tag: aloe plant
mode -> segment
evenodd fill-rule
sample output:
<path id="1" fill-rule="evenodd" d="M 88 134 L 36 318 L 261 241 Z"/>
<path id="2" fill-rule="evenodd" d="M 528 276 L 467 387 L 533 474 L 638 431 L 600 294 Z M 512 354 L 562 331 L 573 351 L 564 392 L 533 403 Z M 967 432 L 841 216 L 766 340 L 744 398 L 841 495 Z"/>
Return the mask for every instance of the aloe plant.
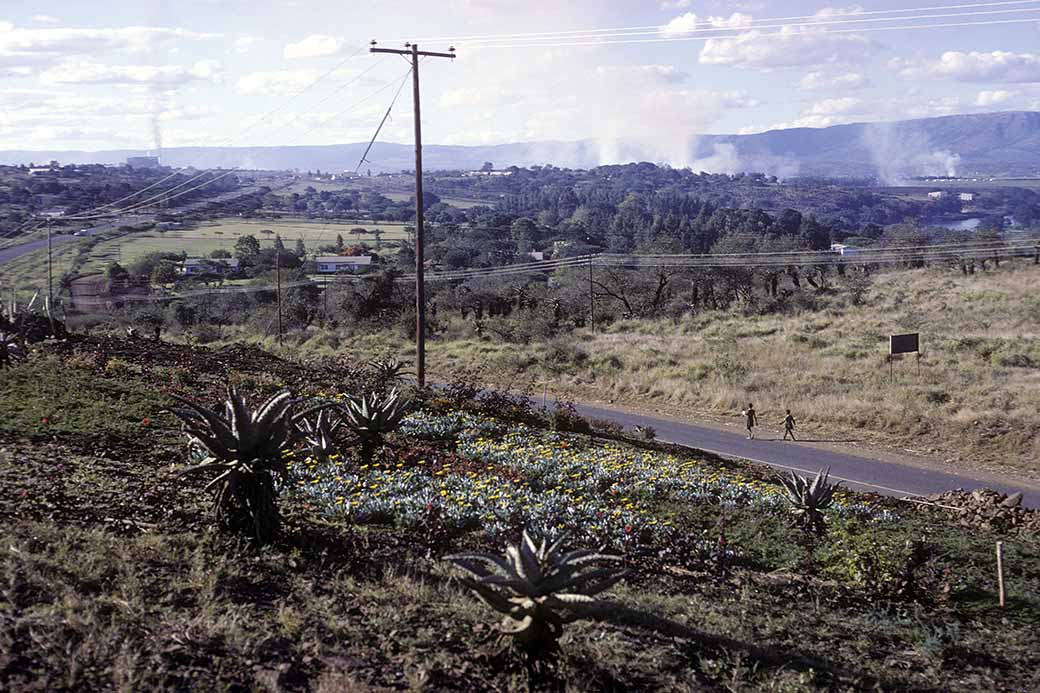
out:
<path id="1" fill-rule="evenodd" d="M 531 655 L 545 655 L 555 652 L 564 625 L 580 617 L 570 609 L 595 602 L 594 596 L 610 588 L 625 576 L 626 572 L 601 564 L 620 562 L 622 558 L 585 549 L 563 552 L 564 537 L 547 546 L 545 538 L 536 543 L 525 530 L 520 544 L 507 546 L 504 558 L 490 554 L 464 554 L 450 555 L 445 558 L 469 575 L 460 581 L 476 593 L 484 602 L 504 615 L 500 630 Z"/>
<path id="2" fill-rule="evenodd" d="M 305 417 L 301 417 L 296 425 L 298 431 L 306 445 L 311 456 L 323 463 L 328 462 L 329 458 L 337 452 L 335 440 L 335 434 L 343 424 L 342 420 L 327 409 L 320 409 L 313 421 Z"/>
<path id="3" fill-rule="evenodd" d="M 362 458 L 370 459 L 375 450 L 383 444 L 386 435 L 398 429 L 408 411 L 409 401 L 402 398 L 396 389 L 387 394 L 373 393 L 360 398 L 349 398 L 339 407 L 344 417 L 344 422 L 360 439 Z"/>
<path id="4" fill-rule="evenodd" d="M 810 482 L 807 477 L 802 477 L 792 472 L 786 477 L 781 476 L 780 481 L 785 491 L 785 496 L 799 525 L 806 531 L 822 535 L 827 530 L 823 511 L 831 507 L 835 490 L 840 486 L 841 482 L 835 484 L 829 483 L 829 468 L 819 470 L 814 479 Z"/>
<path id="5" fill-rule="evenodd" d="M 378 359 L 369 361 L 367 365 L 375 376 L 378 383 L 383 387 L 399 384 L 403 381 L 404 376 L 414 374 L 409 371 L 405 370 L 405 364 L 394 358 Z"/>
<path id="6" fill-rule="evenodd" d="M 228 528 L 253 534 L 259 543 L 266 543 L 276 535 L 280 525 L 275 477 L 286 472 L 283 450 L 296 434 L 292 413 L 293 402 L 288 391 L 279 391 L 254 411 L 249 408 L 244 397 L 229 385 L 223 415 L 180 396 L 172 395 L 183 407 L 169 410 L 181 419 L 194 447 L 203 447 L 209 455 L 202 462 L 186 470 L 184 474 L 218 473 L 204 488 L 215 490 L 214 509 L 218 520 Z"/>

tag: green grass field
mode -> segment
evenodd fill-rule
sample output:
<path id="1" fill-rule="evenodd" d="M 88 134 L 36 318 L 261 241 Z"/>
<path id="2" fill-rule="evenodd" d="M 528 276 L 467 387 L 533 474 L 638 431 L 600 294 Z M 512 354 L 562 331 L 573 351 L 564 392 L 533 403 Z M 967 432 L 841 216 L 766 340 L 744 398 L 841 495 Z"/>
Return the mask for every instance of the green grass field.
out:
<path id="1" fill-rule="evenodd" d="M 97 243 L 78 271 L 83 274 L 102 270 L 113 262 L 128 265 L 151 252 L 187 253 L 191 256 L 207 256 L 218 248 L 232 251 L 239 236 L 253 235 L 259 239 L 262 246 L 270 246 L 278 234 L 290 250 L 299 238 L 303 240 L 310 254 L 320 246 L 334 243 L 339 233 L 348 245 L 363 242 L 375 245 L 377 240 L 371 231 L 380 230 L 384 254 L 393 250 L 384 243 L 406 239 L 404 224 L 377 224 L 361 222 L 329 222 L 300 219 L 254 220 L 230 217 L 201 223 L 198 228 L 190 229 L 136 233 Z M 30 292 L 47 285 L 46 250 L 41 250 L 0 265 L 0 279 L 6 287 L 13 284 L 19 291 Z M 55 281 L 71 268 L 78 253 L 79 242 L 73 242 L 55 246 L 53 256 Z M 354 228 L 364 228 L 368 234 L 350 234 Z"/>

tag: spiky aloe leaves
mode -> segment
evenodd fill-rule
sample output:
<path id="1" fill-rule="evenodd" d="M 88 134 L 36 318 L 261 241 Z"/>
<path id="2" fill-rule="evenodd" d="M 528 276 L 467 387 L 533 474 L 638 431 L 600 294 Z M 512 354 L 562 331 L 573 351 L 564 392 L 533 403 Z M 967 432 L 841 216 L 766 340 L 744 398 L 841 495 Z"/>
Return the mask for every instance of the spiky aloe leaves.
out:
<path id="1" fill-rule="evenodd" d="M 610 588 L 624 577 L 625 571 L 603 565 L 619 562 L 622 558 L 585 549 L 563 552 L 564 537 L 548 545 L 544 539 L 536 543 L 525 530 L 520 544 L 507 546 L 504 558 L 490 554 L 461 554 L 446 556 L 447 560 L 468 574 L 460 581 L 477 594 L 480 599 L 504 616 L 500 629 L 531 654 L 545 654 L 555 651 L 564 624 L 576 619 L 568 607 L 595 601 L 594 596 Z"/>
<path id="2" fill-rule="evenodd" d="M 335 434 L 343 424 L 342 420 L 328 409 L 320 409 L 314 419 L 300 417 L 296 425 L 299 432 L 307 446 L 311 456 L 322 462 L 327 462 L 336 452 Z"/>
<path id="3" fill-rule="evenodd" d="M 829 482 L 829 466 L 826 470 L 820 469 L 812 481 L 793 472 L 786 477 L 781 476 L 779 480 L 785 490 L 785 497 L 791 506 L 792 512 L 805 530 L 822 534 L 827 530 L 822 512 L 832 506 L 835 492 L 842 482 L 834 484 Z"/>
<path id="4" fill-rule="evenodd" d="M 183 474 L 216 473 L 205 489 L 215 491 L 214 508 L 218 521 L 230 529 L 251 534 L 261 543 L 266 543 L 276 535 L 280 525 L 274 476 L 284 471 L 283 448 L 289 444 L 296 431 L 292 414 L 293 399 L 288 391 L 281 391 L 270 397 L 257 410 L 250 409 L 244 397 L 229 386 L 223 414 L 178 396 L 172 395 L 183 406 L 169 410 L 183 422 L 185 431 L 194 443 L 205 448 L 209 455 L 203 462 L 186 470 Z"/>
<path id="5" fill-rule="evenodd" d="M 359 398 L 349 398 L 340 408 L 346 425 L 357 435 L 361 442 L 363 457 L 369 457 L 376 448 L 381 445 L 385 436 L 398 429 L 407 414 L 410 402 L 402 397 L 395 388 L 388 394 L 373 393 Z"/>

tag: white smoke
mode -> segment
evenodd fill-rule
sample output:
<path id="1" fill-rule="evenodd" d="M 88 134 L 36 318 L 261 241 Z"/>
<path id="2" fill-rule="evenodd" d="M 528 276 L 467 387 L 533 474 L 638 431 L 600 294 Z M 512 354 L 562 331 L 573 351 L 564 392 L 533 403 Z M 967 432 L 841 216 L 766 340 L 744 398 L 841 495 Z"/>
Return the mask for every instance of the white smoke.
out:
<path id="1" fill-rule="evenodd" d="M 920 176 L 956 176 L 961 156 L 949 150 L 934 147 L 926 133 L 909 123 L 871 123 L 863 129 L 862 143 L 870 153 L 878 176 L 884 184 L 896 186 L 906 184 L 909 178 Z"/>

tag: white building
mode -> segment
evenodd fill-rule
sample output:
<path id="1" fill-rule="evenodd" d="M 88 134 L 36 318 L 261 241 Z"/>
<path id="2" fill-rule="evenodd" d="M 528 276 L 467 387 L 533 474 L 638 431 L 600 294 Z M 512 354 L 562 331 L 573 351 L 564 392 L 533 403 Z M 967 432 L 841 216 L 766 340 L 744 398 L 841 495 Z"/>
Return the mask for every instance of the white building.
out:
<path id="1" fill-rule="evenodd" d="M 239 260 L 236 258 L 188 258 L 178 266 L 177 273 L 185 276 L 203 274 L 227 274 L 237 271 L 239 266 Z"/>
<path id="2" fill-rule="evenodd" d="M 959 193 L 959 200 L 963 202 L 973 202 L 975 197 L 974 193 Z"/>
<path id="3" fill-rule="evenodd" d="M 328 274 L 333 274 L 343 272 L 357 273 L 360 270 L 366 269 L 371 266 L 372 256 L 362 255 L 364 256 L 317 256 L 316 262 L 317 273 Z"/>
<path id="4" fill-rule="evenodd" d="M 944 191 L 934 191 L 928 193 L 928 198 L 932 200 L 940 200 L 944 198 L 946 194 Z"/>
<path id="5" fill-rule="evenodd" d="M 858 248 L 839 243 L 835 243 L 830 246 L 831 251 L 844 256 L 847 255 L 855 255 L 859 250 Z"/>

